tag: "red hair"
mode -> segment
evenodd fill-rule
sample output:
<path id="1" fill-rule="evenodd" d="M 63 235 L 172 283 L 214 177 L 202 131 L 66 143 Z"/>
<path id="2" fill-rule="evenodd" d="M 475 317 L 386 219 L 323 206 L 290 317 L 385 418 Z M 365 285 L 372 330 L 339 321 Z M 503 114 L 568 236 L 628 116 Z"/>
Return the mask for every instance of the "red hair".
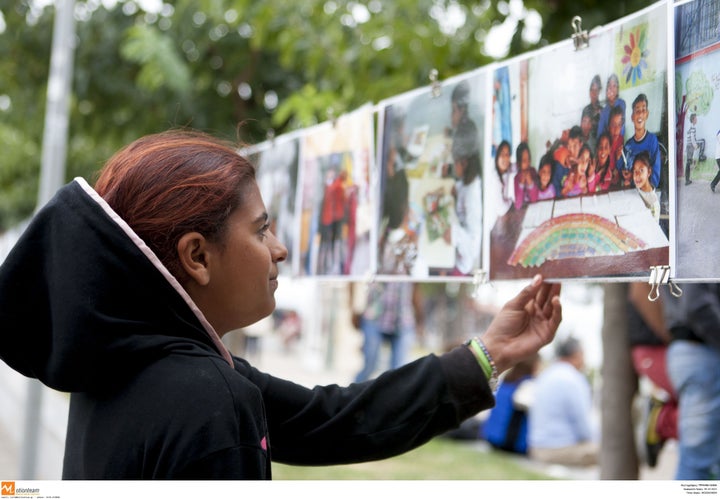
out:
<path id="1" fill-rule="evenodd" d="M 177 244 L 182 235 L 189 232 L 197 232 L 211 240 L 222 242 L 227 218 L 234 210 L 242 205 L 242 189 L 256 179 L 253 165 L 239 154 L 233 146 L 201 132 L 175 130 L 143 137 L 126 146 L 110 158 L 100 173 L 95 189 L 157 255 L 175 277 L 182 283 L 185 277 L 177 259 Z"/>

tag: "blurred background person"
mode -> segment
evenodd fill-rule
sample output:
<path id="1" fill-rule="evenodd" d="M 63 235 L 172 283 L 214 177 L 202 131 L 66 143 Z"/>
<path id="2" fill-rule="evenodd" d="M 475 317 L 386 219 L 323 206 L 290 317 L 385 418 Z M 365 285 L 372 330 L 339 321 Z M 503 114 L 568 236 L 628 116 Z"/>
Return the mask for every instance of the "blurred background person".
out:
<path id="1" fill-rule="evenodd" d="M 585 364 L 584 353 L 581 342 L 572 336 L 557 344 L 555 361 L 539 372 L 534 384 L 534 397 L 529 413 L 529 456 L 539 461 L 570 466 L 588 466 L 597 464 L 599 451 L 596 432 L 592 420 L 592 393 L 590 384 L 583 370 Z"/>
<path id="2" fill-rule="evenodd" d="M 646 463 L 652 468 L 656 466 L 660 452 L 667 440 L 677 439 L 677 398 L 667 372 L 666 354 L 671 335 L 665 324 L 661 299 L 651 301 L 647 298 L 651 289 L 649 284 L 642 282 L 633 282 L 628 284 L 628 329 L 633 365 L 638 377 L 647 379 L 651 385 L 645 416 L 643 436 Z"/>
<path id="3" fill-rule="evenodd" d="M 682 288 L 682 296 L 674 297 L 666 285 L 661 287 L 665 320 L 672 337 L 667 353 L 667 371 L 678 399 L 678 429 L 679 457 L 675 480 L 720 480 L 720 399 L 720 283 L 685 283 Z"/>
<path id="4" fill-rule="evenodd" d="M 532 403 L 532 384 L 540 363 L 540 355 L 536 355 L 522 361 L 508 371 L 501 381 L 498 387 L 495 406 L 490 411 L 480 430 L 480 436 L 496 449 L 524 455 L 528 453 L 528 414 L 529 408 Z"/>
<path id="5" fill-rule="evenodd" d="M 352 306 L 352 325 L 363 333 L 363 366 L 354 381 L 361 382 L 372 378 L 378 366 L 383 343 L 390 344 L 390 359 L 388 369 L 396 369 L 408 361 L 409 353 L 415 341 L 418 325 L 422 323 L 422 311 L 418 285 L 411 282 L 374 282 L 367 285 L 364 304 L 357 297 L 359 292 L 354 288 L 364 286 L 360 283 L 350 286 L 350 298 Z"/>

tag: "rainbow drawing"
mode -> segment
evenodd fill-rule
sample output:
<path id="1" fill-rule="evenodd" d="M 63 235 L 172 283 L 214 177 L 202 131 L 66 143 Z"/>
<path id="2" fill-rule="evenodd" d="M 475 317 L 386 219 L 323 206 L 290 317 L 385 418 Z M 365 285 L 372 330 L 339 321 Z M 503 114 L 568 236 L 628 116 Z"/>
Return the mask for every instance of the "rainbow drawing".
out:
<path id="1" fill-rule="evenodd" d="M 598 215 L 585 213 L 573 213 L 559 216 L 545 221 L 531 232 L 518 244 L 508 260 L 508 265 L 528 267 L 539 266 L 548 260 L 600 256 L 620 255 L 644 248 L 648 245 L 640 238 L 609 220 Z"/>

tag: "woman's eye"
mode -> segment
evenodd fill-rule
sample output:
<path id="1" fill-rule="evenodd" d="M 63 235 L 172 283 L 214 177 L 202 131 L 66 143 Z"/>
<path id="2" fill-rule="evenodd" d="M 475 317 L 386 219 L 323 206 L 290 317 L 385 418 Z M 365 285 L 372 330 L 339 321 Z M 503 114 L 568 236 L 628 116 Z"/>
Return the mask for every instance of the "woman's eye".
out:
<path id="1" fill-rule="evenodd" d="M 261 227 L 259 231 L 259 235 L 263 238 L 267 237 L 267 232 L 268 232 L 270 228 L 270 224 L 268 222 Z"/>

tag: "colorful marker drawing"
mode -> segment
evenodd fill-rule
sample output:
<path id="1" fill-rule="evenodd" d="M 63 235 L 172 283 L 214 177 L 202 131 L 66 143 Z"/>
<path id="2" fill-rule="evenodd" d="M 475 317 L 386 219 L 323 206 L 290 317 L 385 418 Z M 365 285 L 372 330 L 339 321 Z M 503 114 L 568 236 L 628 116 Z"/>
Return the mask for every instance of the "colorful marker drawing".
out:
<path id="1" fill-rule="evenodd" d="M 620 255 L 646 247 L 647 243 L 627 230 L 599 215 L 583 213 L 571 213 L 547 220 L 525 237 L 508 259 L 508 265 L 539 266 L 546 261 L 580 257 Z"/>

